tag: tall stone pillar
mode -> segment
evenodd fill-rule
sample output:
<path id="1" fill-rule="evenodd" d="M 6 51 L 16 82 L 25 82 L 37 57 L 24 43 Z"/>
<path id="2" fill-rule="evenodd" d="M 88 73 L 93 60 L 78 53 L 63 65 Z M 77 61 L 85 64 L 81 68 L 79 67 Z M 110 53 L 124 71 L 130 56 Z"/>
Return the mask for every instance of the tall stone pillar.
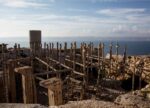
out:
<path id="1" fill-rule="evenodd" d="M 34 79 L 32 72 L 32 68 L 28 66 L 24 66 L 24 67 L 17 68 L 14 70 L 22 75 L 22 81 L 23 95 L 23 99 L 25 104 L 32 103 L 36 103 L 37 98 L 36 97 L 36 89 Z"/>
<path id="2" fill-rule="evenodd" d="M 30 30 L 30 41 L 29 39 L 30 43 L 30 47 L 32 51 L 33 54 L 37 56 L 38 56 L 41 48 L 41 31 L 39 30 Z"/>

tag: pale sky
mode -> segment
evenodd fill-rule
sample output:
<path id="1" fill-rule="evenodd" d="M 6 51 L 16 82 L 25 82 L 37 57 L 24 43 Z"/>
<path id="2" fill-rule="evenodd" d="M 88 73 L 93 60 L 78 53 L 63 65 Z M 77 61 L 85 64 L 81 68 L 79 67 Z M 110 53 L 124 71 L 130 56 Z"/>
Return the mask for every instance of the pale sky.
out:
<path id="1" fill-rule="evenodd" d="M 60 37 L 67 36 L 86 36 L 107 37 L 111 37 L 115 36 L 120 37 L 131 37 L 129 36 L 138 37 L 150 37 L 150 0 L 0 0 L 0 37 L 7 37 L 20 36 L 24 37 L 29 35 L 29 30 L 42 30 L 42 36 L 56 36 Z"/>

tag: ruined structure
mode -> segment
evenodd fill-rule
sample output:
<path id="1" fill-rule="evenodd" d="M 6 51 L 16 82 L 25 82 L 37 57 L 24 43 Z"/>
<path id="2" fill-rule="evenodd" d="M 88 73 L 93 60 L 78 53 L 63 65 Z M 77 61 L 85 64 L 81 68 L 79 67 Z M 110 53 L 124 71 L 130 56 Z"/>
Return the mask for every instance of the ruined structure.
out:
<path id="1" fill-rule="evenodd" d="M 106 55 L 104 50 L 106 45 L 100 42 L 98 46 L 94 46 L 93 42 L 87 43 L 82 42 L 80 46 L 81 47 L 77 47 L 77 43 L 73 42 L 70 46 L 65 42 L 64 44 L 60 43 L 45 43 L 42 46 L 41 37 L 41 31 L 35 31 L 31 30 L 30 33 L 30 48 L 24 49 L 18 44 L 15 44 L 13 50 L 10 50 L 6 47 L 2 45 L 1 52 L 0 51 L 1 57 L 0 86 L 3 88 L 0 91 L 0 102 L 15 103 L 38 103 L 51 106 L 64 104 L 70 101 L 90 99 L 93 98 L 97 100 L 107 100 L 111 101 L 115 99 L 118 95 L 126 93 L 128 91 L 133 91 L 137 89 L 141 90 L 140 89 L 150 82 L 150 56 L 127 56 L 127 47 L 125 46 L 121 56 L 119 53 L 119 47 L 120 49 L 118 42 L 115 46 L 115 53 L 113 53 L 114 47 L 113 49 L 114 44 L 110 43 L 110 48 Z"/>
<path id="2" fill-rule="evenodd" d="M 57 106 L 62 104 L 62 89 L 61 85 L 62 87 L 61 80 L 57 78 L 51 78 L 40 82 L 40 85 L 43 87 L 47 88 L 48 90 L 49 106 L 56 106 L 57 104 Z"/>

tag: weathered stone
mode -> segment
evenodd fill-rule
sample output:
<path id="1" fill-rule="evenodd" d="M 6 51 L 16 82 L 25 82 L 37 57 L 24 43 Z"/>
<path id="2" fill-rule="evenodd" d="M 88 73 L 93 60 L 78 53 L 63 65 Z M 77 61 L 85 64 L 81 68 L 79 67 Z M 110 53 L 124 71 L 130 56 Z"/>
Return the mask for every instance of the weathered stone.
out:
<path id="1" fill-rule="evenodd" d="M 44 106 L 43 106 L 39 104 L 18 104 L 12 103 L 14 104 L 6 103 L 1 103 L 0 106 L 0 108 L 48 108 Z"/>

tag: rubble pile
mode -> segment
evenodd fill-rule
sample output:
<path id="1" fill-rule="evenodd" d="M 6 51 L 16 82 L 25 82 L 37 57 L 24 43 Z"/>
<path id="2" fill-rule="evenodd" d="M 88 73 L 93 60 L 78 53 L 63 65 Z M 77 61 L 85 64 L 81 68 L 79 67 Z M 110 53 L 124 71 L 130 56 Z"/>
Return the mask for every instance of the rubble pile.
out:
<path id="1" fill-rule="evenodd" d="M 94 100 L 90 100 L 76 101 L 72 101 L 67 103 L 67 104 L 60 106 L 58 107 L 61 108 L 149 108 L 150 106 L 150 100 L 145 97 L 144 96 L 141 92 L 142 91 L 135 91 L 134 93 L 130 92 L 119 96 L 116 98 L 114 102 L 100 101 Z"/>
<path id="2" fill-rule="evenodd" d="M 131 92 L 127 92 L 129 93 L 119 95 L 115 100 L 111 102 L 105 101 L 100 100 L 100 101 L 93 99 L 89 100 L 75 101 L 71 101 L 64 105 L 59 106 L 59 108 L 150 108 L 150 98 L 146 95 L 149 94 L 150 89 L 150 85 L 149 83 L 146 87 L 141 89 L 142 90 L 138 90 Z"/>
<path id="3" fill-rule="evenodd" d="M 146 108 L 150 107 L 150 100 L 145 97 L 141 92 L 142 91 L 134 91 L 136 92 L 131 93 L 133 92 L 130 92 L 126 94 L 118 96 L 114 102 L 115 103 L 122 106 L 134 106 L 136 108 Z"/>

